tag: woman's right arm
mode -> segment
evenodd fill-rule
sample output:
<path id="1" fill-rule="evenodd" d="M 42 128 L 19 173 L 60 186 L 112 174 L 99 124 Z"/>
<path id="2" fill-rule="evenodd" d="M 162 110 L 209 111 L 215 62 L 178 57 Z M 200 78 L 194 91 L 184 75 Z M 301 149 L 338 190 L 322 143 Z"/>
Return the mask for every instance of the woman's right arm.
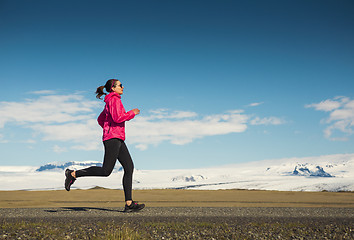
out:
<path id="1" fill-rule="evenodd" d="M 103 129 L 104 126 L 104 122 L 106 119 L 106 114 L 104 113 L 104 109 L 99 116 L 97 120 L 99 124 Z"/>

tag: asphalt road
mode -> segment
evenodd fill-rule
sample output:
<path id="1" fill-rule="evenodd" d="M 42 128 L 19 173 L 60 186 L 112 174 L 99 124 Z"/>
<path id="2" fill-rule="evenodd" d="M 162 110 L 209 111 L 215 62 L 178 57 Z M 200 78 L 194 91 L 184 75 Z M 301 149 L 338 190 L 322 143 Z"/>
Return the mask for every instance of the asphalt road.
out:
<path id="1" fill-rule="evenodd" d="M 234 207 L 230 208 L 226 207 L 164 207 L 160 208 L 156 207 L 147 207 L 140 212 L 132 213 L 124 213 L 122 208 L 103 208 L 81 207 L 62 207 L 60 208 L 0 208 L 0 219 L 44 219 L 67 218 L 135 218 L 154 217 L 158 218 L 165 217 L 169 218 L 178 217 L 230 217 L 275 218 L 339 218 L 354 219 L 354 208 L 290 208 L 286 207 L 282 208 L 256 207 L 252 208 L 246 207 Z"/>

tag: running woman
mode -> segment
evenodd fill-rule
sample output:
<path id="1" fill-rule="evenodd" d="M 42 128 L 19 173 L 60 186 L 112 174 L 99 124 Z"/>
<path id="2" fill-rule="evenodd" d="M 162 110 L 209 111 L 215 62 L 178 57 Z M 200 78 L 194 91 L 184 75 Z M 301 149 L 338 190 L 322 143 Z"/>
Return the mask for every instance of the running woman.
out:
<path id="1" fill-rule="evenodd" d="M 132 200 L 132 178 L 134 166 L 133 162 L 125 142 L 125 122 L 130 120 L 140 113 L 140 110 L 136 108 L 126 112 L 121 101 L 121 97 L 124 87 L 118 79 L 111 79 L 106 82 L 106 84 L 97 88 L 96 96 L 99 100 L 105 94 L 105 98 L 104 100 L 106 104 L 104 109 L 97 119 L 99 124 L 103 129 L 103 142 L 105 150 L 104 158 L 102 167 L 92 166 L 91 167 L 75 171 L 74 170 L 66 169 L 65 174 L 65 189 L 69 192 L 71 186 L 79 177 L 92 176 L 99 176 L 106 177 L 110 175 L 113 170 L 117 159 L 121 164 L 124 170 L 123 181 L 123 186 L 125 198 L 125 212 L 133 212 L 138 211 L 144 208 L 146 204 L 139 204 Z M 104 88 L 108 93 L 107 95 L 103 90 Z"/>

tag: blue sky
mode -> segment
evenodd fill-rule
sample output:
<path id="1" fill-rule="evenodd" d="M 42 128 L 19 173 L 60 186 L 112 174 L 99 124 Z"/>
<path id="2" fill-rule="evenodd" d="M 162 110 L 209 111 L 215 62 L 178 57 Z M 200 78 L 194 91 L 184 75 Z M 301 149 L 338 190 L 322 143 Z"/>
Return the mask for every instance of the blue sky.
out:
<path id="1" fill-rule="evenodd" d="M 1 81 L 0 96 L 0 165 L 39 165 L 50 162 L 102 160 L 103 154 L 101 130 L 95 120 L 105 104 L 95 98 L 94 90 L 111 78 L 119 78 L 125 87 L 123 100 L 126 110 L 138 107 L 142 113 L 127 124 L 127 143 L 137 169 L 197 168 L 268 159 L 313 156 L 354 152 L 354 3 L 350 1 L 89 1 L 20 1 L 0 0 L 0 77 Z"/>

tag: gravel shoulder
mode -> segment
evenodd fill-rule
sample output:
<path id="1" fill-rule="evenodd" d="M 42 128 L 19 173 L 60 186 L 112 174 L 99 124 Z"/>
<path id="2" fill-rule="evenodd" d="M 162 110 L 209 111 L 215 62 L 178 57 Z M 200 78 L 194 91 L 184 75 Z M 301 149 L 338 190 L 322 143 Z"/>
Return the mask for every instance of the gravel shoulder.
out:
<path id="1" fill-rule="evenodd" d="M 354 239 L 354 208 L 298 208 L 280 207 L 276 208 L 270 207 L 163 207 L 149 207 L 137 213 L 124 213 L 122 208 L 72 207 L 62 207 L 58 208 L 0 208 L 0 239 Z"/>

